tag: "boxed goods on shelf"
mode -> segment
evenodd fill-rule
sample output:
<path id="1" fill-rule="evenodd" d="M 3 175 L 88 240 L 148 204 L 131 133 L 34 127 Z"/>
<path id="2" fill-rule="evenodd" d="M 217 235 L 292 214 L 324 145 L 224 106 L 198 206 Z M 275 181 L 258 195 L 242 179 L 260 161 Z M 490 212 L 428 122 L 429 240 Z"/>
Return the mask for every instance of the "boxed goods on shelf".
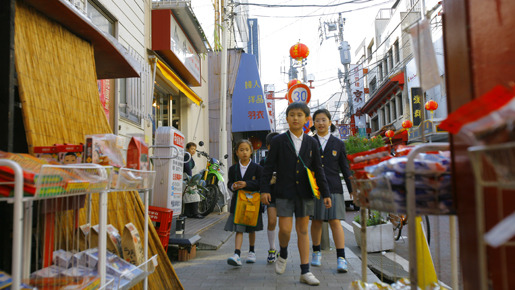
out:
<path id="1" fill-rule="evenodd" d="M 143 170 L 150 170 L 149 163 L 149 158 L 148 154 L 149 148 L 147 144 L 141 138 L 137 137 L 132 137 L 129 143 L 127 151 L 127 167 L 132 169 Z"/>
<path id="2" fill-rule="evenodd" d="M 122 244 L 123 252 L 123 256 L 126 261 L 134 265 L 141 265 L 144 261 L 144 255 L 143 248 L 140 236 L 138 231 L 136 227 L 131 223 L 125 225 L 123 231 Z"/>
<path id="3" fill-rule="evenodd" d="M 84 148 L 83 144 L 68 144 L 64 143 L 66 144 L 55 144 L 54 146 L 58 155 L 58 161 L 62 164 L 78 164 L 83 162 L 83 154 Z"/>
<path id="4" fill-rule="evenodd" d="M 86 140 L 84 154 L 85 162 L 90 163 L 99 164 L 105 166 L 112 166 L 114 170 L 112 180 L 112 184 L 116 184 L 120 167 L 124 167 L 125 163 L 124 157 L 122 153 L 123 147 L 123 138 L 113 134 L 98 134 L 96 135 L 86 135 Z"/>
<path id="5" fill-rule="evenodd" d="M 57 149 L 55 146 L 36 146 L 34 147 L 33 148 L 33 152 L 35 157 L 49 161 L 59 162 L 59 157 Z"/>
<path id="6" fill-rule="evenodd" d="M 122 239 L 118 231 L 113 225 L 109 224 L 106 226 L 107 240 L 107 250 L 115 254 L 120 257 L 123 257 L 123 253 L 121 243 L 122 243 Z M 93 231 L 91 231 L 91 247 L 98 247 L 98 242 L 99 224 L 92 227 Z"/>

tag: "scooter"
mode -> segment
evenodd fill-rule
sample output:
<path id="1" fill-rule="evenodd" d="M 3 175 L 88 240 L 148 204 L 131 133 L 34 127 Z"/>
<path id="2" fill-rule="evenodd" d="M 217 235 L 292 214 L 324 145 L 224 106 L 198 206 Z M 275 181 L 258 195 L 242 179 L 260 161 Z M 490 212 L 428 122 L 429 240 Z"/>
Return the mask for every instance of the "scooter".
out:
<path id="1" fill-rule="evenodd" d="M 204 156 L 207 160 L 207 166 L 200 173 L 205 183 L 205 190 L 202 190 L 201 195 L 201 200 L 199 204 L 199 214 L 206 216 L 213 211 L 216 206 L 221 213 L 223 206 L 226 205 L 229 197 L 223 175 L 223 171 L 221 168 L 225 164 L 214 158 L 209 156 L 209 154 L 203 151 L 197 150 L 198 156 Z M 199 143 L 199 147 L 203 146 L 205 142 L 201 141 Z M 227 153 L 224 158 L 225 159 L 229 158 L 228 157 Z"/>

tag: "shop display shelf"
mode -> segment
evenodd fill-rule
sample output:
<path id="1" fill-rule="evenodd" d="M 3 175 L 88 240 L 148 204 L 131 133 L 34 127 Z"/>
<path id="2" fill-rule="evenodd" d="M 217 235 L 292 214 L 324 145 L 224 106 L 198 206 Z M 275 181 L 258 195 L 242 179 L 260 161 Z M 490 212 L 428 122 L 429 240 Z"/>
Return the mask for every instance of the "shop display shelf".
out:
<path id="1" fill-rule="evenodd" d="M 30 271 L 31 239 L 22 238 L 31 235 L 32 225 L 32 201 L 84 195 L 90 196 L 87 202 L 91 203 L 91 194 L 99 193 L 99 239 L 98 270 L 101 282 L 101 289 L 118 289 L 119 285 L 115 285 L 111 282 L 107 283 L 106 266 L 106 234 L 108 193 L 118 191 L 144 191 L 145 225 L 149 220 L 148 214 L 149 196 L 154 186 L 155 172 L 122 168 L 118 171 L 116 182 L 113 182 L 115 171 L 112 166 L 102 166 L 95 164 L 54 165 L 43 165 L 35 178 L 34 195 L 24 195 L 24 173 L 20 165 L 12 160 L 0 159 L 0 166 L 6 166 L 12 169 L 14 177 L 14 181 L 1 182 L 0 185 L 7 185 L 13 188 L 13 196 L 0 198 L 0 202 L 13 203 L 14 208 L 13 231 L 13 258 L 12 269 L 13 289 L 18 289 L 22 280 L 29 277 Z M 144 289 L 148 287 L 148 277 L 154 270 L 157 263 L 157 256 L 148 259 L 148 225 L 144 234 L 144 250 L 146 262 L 139 266 L 140 271 L 145 268 L 142 274 L 121 289 L 128 289 L 145 279 Z M 87 214 L 89 221 L 91 213 Z"/>
<path id="2" fill-rule="evenodd" d="M 512 194 L 515 189 L 515 142 L 508 142 L 500 144 L 468 147 L 468 151 L 474 174 L 475 180 L 475 191 L 477 222 L 478 260 L 480 272 L 480 284 L 478 289 L 488 289 L 489 282 L 488 276 L 487 243 L 493 247 L 507 246 L 508 247 L 514 247 L 515 243 L 512 239 L 512 229 L 510 220 L 514 220 L 514 213 L 506 213 L 502 203 L 503 195 L 507 193 Z M 504 217 L 501 221 L 488 232 L 486 232 L 484 199 L 485 201 L 485 191 L 488 191 L 488 195 L 493 195 L 498 201 L 496 207 L 487 209 L 497 213 L 500 217 Z M 506 265 L 510 262 L 506 260 L 506 255 L 501 255 L 502 257 L 500 262 Z"/>
<path id="3" fill-rule="evenodd" d="M 127 277 L 135 273 L 127 273 L 122 275 L 118 282 L 118 286 L 114 289 L 126 290 L 124 289 L 129 289 L 133 287 L 145 279 L 154 272 L 158 264 L 157 255 L 155 255 L 149 259 L 145 262 L 140 265 L 135 269 L 131 272 L 142 271 L 142 273 L 137 275 L 137 278 L 130 279 Z M 121 284 L 122 280 L 129 280 L 131 281 L 128 283 Z"/>
<path id="4" fill-rule="evenodd" d="M 369 179 L 360 179 L 350 178 L 354 189 L 355 201 L 361 208 L 361 212 L 362 236 L 366 236 L 366 230 L 367 208 L 381 211 L 407 213 L 408 224 L 414 225 L 416 216 L 421 214 L 426 215 L 449 215 L 450 224 L 451 256 L 451 265 L 453 286 L 458 285 L 457 240 L 456 235 L 457 227 L 456 218 L 451 211 L 446 210 L 442 211 L 437 205 L 430 208 L 419 208 L 420 203 L 417 200 L 417 176 L 421 176 L 415 174 L 415 158 L 421 153 L 432 151 L 440 151 L 449 149 L 449 143 L 430 143 L 415 146 L 407 156 L 407 160 L 405 168 L 405 182 L 402 187 L 405 193 L 402 197 L 405 207 L 398 207 L 399 202 L 398 197 L 396 197 L 392 187 L 392 181 L 386 177 L 377 177 Z M 417 267 L 416 242 L 409 242 L 409 269 L 411 285 L 411 289 L 417 289 Z M 361 244 L 363 265 L 362 270 L 363 281 L 366 281 L 367 260 L 366 243 L 366 237 Z M 411 225 L 408 229 L 408 241 L 416 241 L 416 227 Z M 433 178 L 436 184 L 442 174 L 433 174 L 424 176 L 427 178 Z M 436 189 L 434 198 L 437 203 L 438 192 Z"/>
<path id="5" fill-rule="evenodd" d="M 113 181 L 113 190 L 144 190 L 153 188 L 156 174 L 156 172 L 154 171 L 139 170 L 126 168 L 120 168 L 116 181 Z"/>

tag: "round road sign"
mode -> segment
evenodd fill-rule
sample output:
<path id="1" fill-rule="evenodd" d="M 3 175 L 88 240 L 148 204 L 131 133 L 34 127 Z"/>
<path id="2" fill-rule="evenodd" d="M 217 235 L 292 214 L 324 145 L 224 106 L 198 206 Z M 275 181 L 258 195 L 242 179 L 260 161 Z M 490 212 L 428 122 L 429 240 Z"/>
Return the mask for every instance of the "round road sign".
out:
<path id="1" fill-rule="evenodd" d="M 297 102 L 301 101 L 307 103 L 309 103 L 311 96 L 310 88 L 307 85 L 299 83 L 301 84 L 296 84 L 292 86 L 289 90 L 287 95 L 288 103 Z"/>

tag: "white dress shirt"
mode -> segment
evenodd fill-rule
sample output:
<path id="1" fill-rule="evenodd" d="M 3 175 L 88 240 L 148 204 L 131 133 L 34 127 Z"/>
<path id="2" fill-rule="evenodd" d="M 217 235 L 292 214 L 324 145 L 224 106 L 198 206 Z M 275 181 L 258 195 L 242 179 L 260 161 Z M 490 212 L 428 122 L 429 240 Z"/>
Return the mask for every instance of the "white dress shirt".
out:
<path id="1" fill-rule="evenodd" d="M 249 165 L 250 165 L 250 160 L 249 162 L 246 166 L 242 165 L 241 161 L 239 161 L 241 175 L 242 177 L 243 178 Z"/>
<path id="2" fill-rule="evenodd" d="M 298 156 L 300 151 L 304 134 L 304 133 L 299 137 L 298 137 L 289 130 L 289 132 L 293 142 L 297 156 Z"/>
<path id="3" fill-rule="evenodd" d="M 330 137 L 330 134 L 326 134 L 326 135 L 322 137 L 323 136 L 318 135 L 322 150 L 321 149 L 322 153 L 325 149 L 327 143 Z"/>

